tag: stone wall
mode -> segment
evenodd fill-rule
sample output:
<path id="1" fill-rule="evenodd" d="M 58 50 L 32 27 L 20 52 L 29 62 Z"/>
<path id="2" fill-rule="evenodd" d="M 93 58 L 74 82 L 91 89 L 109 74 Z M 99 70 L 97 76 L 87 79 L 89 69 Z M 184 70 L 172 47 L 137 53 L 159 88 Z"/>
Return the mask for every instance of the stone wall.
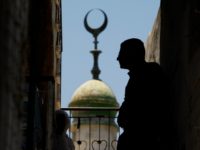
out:
<path id="1" fill-rule="evenodd" d="M 159 9 L 155 20 L 151 31 L 149 34 L 145 43 L 146 53 L 145 57 L 146 61 L 151 62 L 156 62 L 160 63 L 160 25 L 161 21 L 160 14 L 161 16 L 160 11 L 160 9 Z"/>
<path id="2" fill-rule="evenodd" d="M 0 60 L 0 67 L 1 71 L 0 78 L 0 150 L 17 150 L 26 149 L 25 144 L 26 139 L 30 145 L 29 150 L 34 149 L 46 149 L 50 150 L 52 145 L 52 138 L 55 104 L 55 95 L 60 95 L 61 89 L 57 90 L 55 87 L 56 83 L 60 85 L 60 80 L 57 81 L 56 78 L 60 78 L 61 72 L 60 68 L 62 47 L 61 28 L 57 28 L 57 24 L 62 22 L 56 18 L 61 16 L 60 0 L 15 0 L 17 1 L 9 0 L 0 0 L 0 47 L 1 51 Z M 35 145 L 35 136 L 40 134 L 42 139 L 39 147 Z M 35 124 L 40 125 L 44 130 L 39 134 L 35 130 Z M 25 127 L 28 131 L 24 132 Z M 31 102 L 29 105 L 23 105 Z M 36 141 L 38 141 L 38 137 L 36 137 Z M 40 104 L 43 106 L 40 108 Z"/>
<path id="3" fill-rule="evenodd" d="M 176 144 L 175 148 L 179 150 L 199 150 L 200 148 L 200 91 L 200 69 L 200 43 L 200 2 L 197 0 L 176 0 L 178 1 L 168 0 L 169 1 L 161 0 L 161 25 L 160 48 L 160 61 L 169 79 L 170 86 L 170 90 L 169 94 L 173 102 L 174 126 L 177 132 L 175 133 L 176 137 Z"/>
<path id="4" fill-rule="evenodd" d="M 0 149 L 5 150 L 13 150 L 20 149 L 21 139 L 22 141 L 22 135 L 20 131 L 22 110 L 23 92 L 24 74 L 22 74 L 23 68 L 23 60 L 22 58 L 25 52 L 27 39 L 27 28 L 28 24 L 27 20 L 28 14 L 28 1 L 24 0 L 13 1 L 11 0 L 2 0 L 0 3 L 0 47 L 1 51 L 0 60 L 0 66 L 1 70 L 0 79 Z"/>

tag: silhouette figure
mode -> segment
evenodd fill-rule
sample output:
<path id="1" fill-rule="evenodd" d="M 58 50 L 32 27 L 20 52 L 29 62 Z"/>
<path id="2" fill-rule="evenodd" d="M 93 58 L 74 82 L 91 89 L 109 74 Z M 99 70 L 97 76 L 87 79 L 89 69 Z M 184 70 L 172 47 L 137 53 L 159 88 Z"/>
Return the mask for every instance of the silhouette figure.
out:
<path id="1" fill-rule="evenodd" d="M 53 150 L 75 150 L 75 148 L 74 144 L 72 140 L 66 133 L 70 126 L 70 121 L 68 115 L 65 111 L 61 110 L 57 110 L 55 113 L 55 130 L 54 141 Z"/>
<path id="2" fill-rule="evenodd" d="M 169 126 L 169 105 L 166 98 L 167 97 L 166 92 L 167 88 L 166 83 L 163 72 L 159 64 L 152 62 L 145 62 L 145 50 L 143 42 L 140 39 L 134 38 L 122 42 L 117 60 L 119 60 L 120 68 L 129 70 L 128 75 L 130 77 L 125 89 L 125 97 L 123 102 L 120 108 L 117 121 L 119 126 L 123 129 L 123 133 L 119 137 L 118 141 L 117 150 L 135 149 L 140 150 L 154 149 L 155 150 L 165 149 L 169 149 Z"/>

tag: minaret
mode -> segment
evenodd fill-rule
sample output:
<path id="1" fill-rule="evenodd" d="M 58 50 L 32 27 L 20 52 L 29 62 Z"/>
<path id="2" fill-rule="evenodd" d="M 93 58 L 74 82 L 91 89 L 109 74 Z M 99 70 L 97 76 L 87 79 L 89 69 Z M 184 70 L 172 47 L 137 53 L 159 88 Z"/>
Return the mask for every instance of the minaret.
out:
<path id="1" fill-rule="evenodd" d="M 75 142 L 76 140 L 75 146 L 77 150 L 91 150 L 95 149 L 100 150 L 105 150 L 103 149 L 110 150 L 117 145 L 112 143 L 116 142 L 118 130 L 119 130 L 114 120 L 116 115 L 116 111 L 108 111 L 108 108 L 115 108 L 119 107 L 119 105 L 114 94 L 109 86 L 101 80 L 99 78 L 100 70 L 98 66 L 98 57 L 101 52 L 98 48 L 98 42 L 97 38 L 100 32 L 101 32 L 106 28 L 108 20 L 106 15 L 104 11 L 100 9 L 97 9 L 102 12 L 105 18 L 104 22 L 101 27 L 95 29 L 90 27 L 87 23 L 87 17 L 92 10 L 87 13 L 84 20 L 84 24 L 87 31 L 88 31 L 93 35 L 94 39 L 94 48 L 91 52 L 93 56 L 94 60 L 93 67 L 91 71 L 93 79 L 87 81 L 78 87 L 73 94 L 70 102 L 69 107 L 94 108 L 101 107 L 99 108 L 105 109 L 104 111 L 100 110 L 94 110 L 90 109 L 86 111 L 84 110 L 72 111 L 72 117 L 76 117 L 72 122 L 72 137 Z"/>

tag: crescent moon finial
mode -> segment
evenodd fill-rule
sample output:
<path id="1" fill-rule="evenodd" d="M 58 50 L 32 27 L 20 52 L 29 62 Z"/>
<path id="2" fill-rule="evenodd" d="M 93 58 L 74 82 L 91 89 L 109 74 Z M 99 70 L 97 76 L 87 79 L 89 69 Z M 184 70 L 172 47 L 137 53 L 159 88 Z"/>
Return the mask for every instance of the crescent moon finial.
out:
<path id="1" fill-rule="evenodd" d="M 93 28 L 88 25 L 87 18 L 90 13 L 91 12 L 95 9 L 90 9 L 92 10 L 88 11 L 84 19 L 84 25 L 87 31 L 91 33 L 95 39 L 94 44 L 95 42 L 95 49 L 97 49 L 97 42 L 98 44 L 97 38 L 99 34 L 103 31 L 104 31 L 105 27 L 106 28 L 108 21 L 107 15 L 106 14 L 103 10 L 99 9 L 96 9 L 103 13 L 104 17 L 104 21 L 102 25 L 101 26 L 97 28 Z"/>

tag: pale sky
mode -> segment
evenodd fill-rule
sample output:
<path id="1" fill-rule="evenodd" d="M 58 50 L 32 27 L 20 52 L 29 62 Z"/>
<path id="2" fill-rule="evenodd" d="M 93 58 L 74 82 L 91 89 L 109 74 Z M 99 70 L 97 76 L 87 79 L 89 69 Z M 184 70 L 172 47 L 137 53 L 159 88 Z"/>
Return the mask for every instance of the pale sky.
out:
<path id="1" fill-rule="evenodd" d="M 160 2 L 159 0 L 62 0 L 62 26 L 63 42 L 61 86 L 61 108 L 67 107 L 75 90 L 82 84 L 88 80 L 92 79 L 91 70 L 93 66 L 93 57 L 89 51 L 94 50 L 93 37 L 85 28 L 83 22 L 85 15 L 89 10 L 97 8 L 101 9 L 107 14 L 108 22 L 106 29 L 98 36 L 99 43 L 97 48 L 103 52 L 99 56 L 100 79 L 110 87 L 115 95 L 119 104 L 122 103 L 124 96 L 124 92 L 128 79 L 127 70 L 120 69 L 118 62 L 116 59 L 119 51 L 120 43 L 126 39 L 135 37 L 140 39 L 145 42 L 151 30 L 159 8 Z M 103 15 L 99 11 L 95 10 L 88 15 L 88 24 L 92 27 L 99 27 L 103 23 L 104 19 Z"/>

